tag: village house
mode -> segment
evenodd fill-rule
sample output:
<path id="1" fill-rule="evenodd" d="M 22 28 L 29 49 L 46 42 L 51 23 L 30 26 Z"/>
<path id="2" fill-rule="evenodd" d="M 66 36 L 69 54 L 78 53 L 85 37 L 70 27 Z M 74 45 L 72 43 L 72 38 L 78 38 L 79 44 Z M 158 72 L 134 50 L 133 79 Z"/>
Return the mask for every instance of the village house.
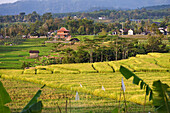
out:
<path id="1" fill-rule="evenodd" d="M 125 35 L 128 34 L 128 29 L 126 28 L 124 29 L 120 29 L 119 31 L 121 35 Z"/>
<path id="2" fill-rule="evenodd" d="M 163 35 L 167 35 L 167 29 L 165 29 L 161 27 L 159 28 L 158 28 L 161 34 L 162 33 Z"/>
<path id="3" fill-rule="evenodd" d="M 133 32 L 133 30 L 131 29 L 129 30 L 128 31 L 128 35 L 134 35 Z"/>
<path id="4" fill-rule="evenodd" d="M 68 31 L 65 27 L 61 27 L 63 28 L 59 28 L 61 29 L 57 31 L 57 37 L 63 39 L 70 40 L 71 38 L 71 36 L 69 30 Z"/>
<path id="5" fill-rule="evenodd" d="M 33 39 L 34 38 L 39 38 L 39 36 L 30 36 L 29 38 Z"/>
<path id="6" fill-rule="evenodd" d="M 22 35 L 22 38 L 27 38 L 27 35 Z"/>
<path id="7" fill-rule="evenodd" d="M 73 38 L 68 41 L 72 42 L 70 44 L 72 45 L 76 43 L 74 42 L 78 42 L 81 41 L 77 38 Z"/>
<path id="8" fill-rule="evenodd" d="M 143 31 L 145 32 L 141 32 L 140 35 L 146 35 L 151 32 L 147 31 Z"/>
<path id="9" fill-rule="evenodd" d="M 160 32 L 164 35 L 166 35 L 167 34 L 165 30 L 163 29 L 161 29 Z"/>
<path id="10" fill-rule="evenodd" d="M 2 34 L 0 34 L 0 39 L 3 39 L 4 38 Z"/>
<path id="11" fill-rule="evenodd" d="M 74 16 L 73 19 L 77 20 L 79 18 L 76 16 Z"/>
<path id="12" fill-rule="evenodd" d="M 98 17 L 99 20 L 105 20 L 107 18 L 103 17 Z"/>
<path id="13" fill-rule="evenodd" d="M 169 35 L 170 33 L 169 31 L 168 33 L 168 27 L 165 28 L 166 35 Z"/>
<path id="14" fill-rule="evenodd" d="M 5 39 L 9 39 L 11 37 L 9 36 L 5 36 Z"/>
<path id="15" fill-rule="evenodd" d="M 130 19 L 130 21 L 137 23 L 141 23 L 141 20 L 137 19 Z"/>
<path id="16" fill-rule="evenodd" d="M 31 50 L 29 51 L 30 55 L 30 58 L 35 58 L 39 57 L 39 51 L 37 50 Z"/>
<path id="17" fill-rule="evenodd" d="M 73 38 L 69 41 L 79 42 L 80 40 L 77 38 Z"/>
<path id="18" fill-rule="evenodd" d="M 117 35 L 118 34 L 117 31 L 113 31 L 112 34 L 113 35 Z"/>

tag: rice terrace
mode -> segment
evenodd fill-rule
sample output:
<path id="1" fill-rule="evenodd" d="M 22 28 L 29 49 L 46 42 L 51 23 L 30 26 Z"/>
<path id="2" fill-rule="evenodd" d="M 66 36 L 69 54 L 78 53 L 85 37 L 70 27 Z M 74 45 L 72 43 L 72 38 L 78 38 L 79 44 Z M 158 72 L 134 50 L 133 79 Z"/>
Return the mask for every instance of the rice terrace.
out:
<path id="1" fill-rule="evenodd" d="M 40 88 L 45 84 L 46 86 L 41 89 L 42 93 L 38 99 L 43 102 L 43 107 L 42 112 L 46 113 L 47 112 L 53 113 L 54 112 L 113 112 L 155 112 L 155 109 L 153 105 L 153 100 L 149 101 L 150 96 L 153 82 L 159 80 L 163 83 L 165 83 L 170 86 L 170 53 L 156 53 L 138 54 L 134 57 L 130 57 L 126 59 L 115 61 L 111 61 L 88 63 L 55 64 L 47 65 L 34 65 L 34 67 L 27 68 L 21 69 L 23 65 L 23 62 L 32 62 L 37 60 L 33 58 L 29 58 L 29 50 L 40 50 L 39 56 L 52 54 L 51 49 L 53 49 L 54 44 L 44 44 L 42 43 L 48 39 L 27 39 L 27 40 L 18 45 L 10 46 L 1 46 L 0 51 L 1 51 L 0 56 L 0 71 L 1 77 L 0 79 L 10 96 L 12 101 L 5 105 L 10 107 L 11 112 L 20 112 L 24 107 L 31 99 Z M 140 89 L 141 86 L 137 86 L 132 78 L 127 80 L 120 71 L 120 66 L 122 66 L 129 70 L 139 77 L 139 80 L 137 84 L 142 84 L 142 82 L 145 82 L 143 87 L 146 88 Z M 125 88 L 125 92 L 122 91 L 122 76 L 124 82 Z M 147 89 L 150 93 L 146 95 Z M 126 107 L 124 104 L 126 100 Z M 78 99 L 74 99 L 78 97 Z"/>
<path id="2" fill-rule="evenodd" d="M 0 0 L 0 113 L 170 113 L 170 0 L 144 0 L 140 1 L 134 0 L 78 0 Z"/>

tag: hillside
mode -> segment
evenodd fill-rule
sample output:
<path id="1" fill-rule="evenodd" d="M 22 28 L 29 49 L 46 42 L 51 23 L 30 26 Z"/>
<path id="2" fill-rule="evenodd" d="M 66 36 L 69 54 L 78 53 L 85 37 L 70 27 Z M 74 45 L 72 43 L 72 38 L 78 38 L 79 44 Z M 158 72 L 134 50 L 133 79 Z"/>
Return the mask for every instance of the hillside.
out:
<path id="1" fill-rule="evenodd" d="M 122 9 L 126 8 L 133 9 L 140 7 L 149 6 L 152 4 L 152 6 L 155 5 L 170 4 L 170 1 L 166 0 L 162 2 L 163 1 L 157 0 L 152 1 L 146 0 L 140 1 L 140 2 L 133 0 L 129 0 L 128 3 L 124 2 L 124 0 L 119 0 L 119 2 L 116 0 L 99 0 L 101 1 L 95 0 L 90 0 L 92 1 L 86 0 L 61 0 L 63 1 L 55 0 L 57 1 L 49 0 L 23 0 L 13 3 L 5 4 L 1 4 L 0 7 L 0 15 L 15 15 L 21 12 L 26 12 L 26 14 L 30 13 L 34 11 L 39 12 L 37 13 L 42 14 L 46 12 L 59 13 L 76 12 L 83 11 L 87 11 L 91 9 L 94 9 L 99 7 L 103 8 Z"/>
<path id="2" fill-rule="evenodd" d="M 60 64 L 45 66 L 37 66 L 34 68 L 22 70 L 8 70 L 0 69 L 1 78 L 25 81 L 33 83 L 41 84 L 45 84 L 49 87 L 56 88 L 76 92 L 76 91 L 87 94 L 119 100 L 119 96 L 121 83 L 121 79 L 123 76 L 119 73 L 119 69 L 120 65 L 122 65 L 128 68 L 133 71 L 151 87 L 153 82 L 160 79 L 163 83 L 170 85 L 170 77 L 169 79 L 170 73 L 168 72 L 170 69 L 170 65 L 169 61 L 170 57 L 170 53 L 150 53 L 146 55 L 137 55 L 136 57 L 132 57 L 128 59 L 117 61 L 108 62 L 94 63 L 71 64 Z M 129 101 L 143 105 L 145 96 L 144 94 L 144 90 L 140 90 L 140 88 L 132 83 L 132 79 L 128 80 L 125 80 L 126 92 L 127 101 Z M 150 103 L 147 96 L 147 104 L 151 104 Z M 102 90 L 102 85 L 105 89 L 105 91 Z M 80 86 L 80 82 L 81 84 L 83 87 Z"/>
<path id="3" fill-rule="evenodd" d="M 132 71 L 137 72 L 168 72 L 170 69 L 170 65 L 169 61 L 170 57 L 170 53 L 149 53 L 146 55 L 136 55 L 136 57 L 130 57 L 130 58 L 117 61 L 105 62 L 88 63 L 84 63 L 66 64 L 58 64 L 46 66 L 37 66 L 33 69 L 25 69 L 23 73 L 28 74 L 46 74 L 65 73 L 70 74 L 89 73 L 108 73 L 119 72 L 120 65 L 122 65 L 126 67 Z"/>
<path id="4" fill-rule="evenodd" d="M 157 10 L 166 9 L 170 8 L 170 5 L 157 5 L 159 6 L 154 6 L 142 7 L 148 10 Z"/>
<path id="5" fill-rule="evenodd" d="M 136 55 L 136 57 L 131 57 L 127 59 L 115 61 L 105 62 L 86 63 L 66 64 L 59 64 L 43 66 L 39 66 L 33 67 L 29 69 L 0 69 L 0 79 L 9 93 L 13 101 L 9 105 L 12 112 L 19 112 L 31 98 L 35 93 L 42 85 L 46 84 L 46 85 L 40 98 L 44 104 L 43 112 L 55 112 L 58 110 L 57 103 L 60 106 L 62 111 L 65 112 L 65 95 L 69 100 L 69 104 L 68 109 L 73 112 L 78 113 L 84 111 L 88 112 L 92 111 L 99 112 L 107 112 L 105 111 L 112 112 L 113 108 L 119 105 L 119 100 L 121 100 L 121 104 L 123 104 L 123 94 L 120 98 L 121 88 L 121 80 L 123 76 L 119 71 L 121 65 L 122 65 L 135 73 L 139 77 L 144 80 L 145 83 L 152 87 L 153 81 L 160 80 L 164 83 L 170 85 L 170 72 L 170 53 L 149 53 L 146 55 Z M 124 77 L 124 82 L 126 89 L 126 98 L 129 112 L 142 112 L 145 98 L 145 91 L 140 89 L 138 85 L 132 84 L 133 78 L 128 79 L 127 81 Z M 8 54 L 4 52 L 2 57 L 8 56 L 8 58 L 0 61 L 2 62 L 7 61 L 3 64 L 9 64 L 15 66 L 17 62 L 16 58 L 19 56 L 23 56 L 27 54 L 24 50 L 22 54 L 18 50 L 15 54 Z M 149 105 L 152 103 L 149 99 L 149 96 L 147 96 L 146 105 L 146 111 L 154 111 L 153 106 Z M 75 96 L 76 92 L 78 92 L 80 96 L 80 100 L 76 101 Z M 1 68 L 10 65 L 5 65 L 1 64 Z M 14 52 L 17 48 L 13 48 Z M 38 49 L 39 48 L 37 44 Z M 123 107 L 120 108 L 123 109 Z"/>

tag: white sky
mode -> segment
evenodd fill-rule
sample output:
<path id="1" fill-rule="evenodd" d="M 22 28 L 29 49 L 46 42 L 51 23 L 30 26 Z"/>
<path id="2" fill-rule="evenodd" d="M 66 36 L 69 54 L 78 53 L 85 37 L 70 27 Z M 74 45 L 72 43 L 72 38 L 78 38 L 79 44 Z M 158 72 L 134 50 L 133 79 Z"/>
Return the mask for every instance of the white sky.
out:
<path id="1" fill-rule="evenodd" d="M 0 4 L 5 3 L 12 3 L 17 1 L 19 0 L 0 0 Z"/>

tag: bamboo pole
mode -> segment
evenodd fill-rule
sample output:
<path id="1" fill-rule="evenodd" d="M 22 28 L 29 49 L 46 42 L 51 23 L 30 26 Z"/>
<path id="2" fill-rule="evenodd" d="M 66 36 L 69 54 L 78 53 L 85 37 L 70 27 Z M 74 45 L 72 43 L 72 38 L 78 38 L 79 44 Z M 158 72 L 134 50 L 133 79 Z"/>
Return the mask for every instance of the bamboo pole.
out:
<path id="1" fill-rule="evenodd" d="M 67 113 L 67 93 L 66 96 L 66 105 L 65 112 Z"/>
<path id="2" fill-rule="evenodd" d="M 121 92 L 120 90 L 120 94 L 119 103 L 119 113 L 120 113 L 120 102 L 121 96 Z"/>
<path id="3" fill-rule="evenodd" d="M 145 97 L 144 104 L 143 113 L 145 113 L 145 109 L 146 101 L 146 95 L 145 93 Z"/>
<path id="4" fill-rule="evenodd" d="M 124 98 L 125 108 L 125 113 L 129 112 L 127 111 L 127 107 L 125 95 L 125 92 L 123 91 Z"/>
<path id="5" fill-rule="evenodd" d="M 70 106 L 70 113 L 71 113 L 71 98 L 69 98 Z"/>
<path id="6" fill-rule="evenodd" d="M 58 104 L 58 103 L 57 101 L 57 106 L 59 110 L 60 113 L 61 113 L 61 110 Z"/>

